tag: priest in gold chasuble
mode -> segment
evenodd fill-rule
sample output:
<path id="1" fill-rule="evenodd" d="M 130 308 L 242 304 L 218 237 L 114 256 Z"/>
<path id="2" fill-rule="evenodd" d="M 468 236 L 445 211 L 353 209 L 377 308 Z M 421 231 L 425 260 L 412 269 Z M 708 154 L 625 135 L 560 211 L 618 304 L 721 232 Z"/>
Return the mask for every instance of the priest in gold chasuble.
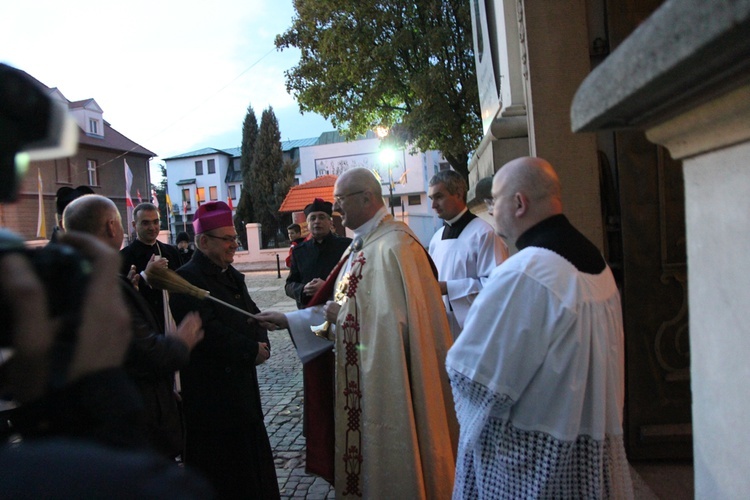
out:
<path id="1" fill-rule="evenodd" d="M 368 169 L 351 169 L 338 178 L 334 190 L 335 210 L 342 214 L 344 224 L 354 231 L 354 242 L 327 283 L 336 287 L 336 301 L 287 314 L 265 312 L 256 316 L 270 328 L 290 328 L 302 359 L 315 349 L 316 342 L 325 342 L 311 332 L 311 326 L 330 320 L 336 363 L 335 402 L 335 441 L 334 464 L 336 497 L 433 499 L 450 498 L 453 484 L 457 428 L 449 383 L 444 365 L 451 336 L 439 288 L 427 252 L 410 229 L 387 214 L 378 181 Z M 300 338 L 312 338 L 308 352 Z"/>

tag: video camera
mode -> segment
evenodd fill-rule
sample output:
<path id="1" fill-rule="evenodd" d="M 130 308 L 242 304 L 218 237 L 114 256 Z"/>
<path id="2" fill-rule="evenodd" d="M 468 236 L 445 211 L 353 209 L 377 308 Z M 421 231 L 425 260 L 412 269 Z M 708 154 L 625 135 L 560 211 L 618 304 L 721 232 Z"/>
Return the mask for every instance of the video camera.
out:
<path id="1" fill-rule="evenodd" d="M 26 172 L 30 161 L 58 158 L 73 155 L 77 148 L 78 135 L 76 122 L 69 114 L 65 105 L 50 98 L 34 79 L 24 72 L 0 63 L 0 203 L 16 201 L 18 194 L 18 187 Z M 73 247 L 60 244 L 50 244 L 38 249 L 27 248 L 23 239 L 9 230 L 0 228 L 0 256 L 12 252 L 23 254 L 30 260 L 46 291 L 50 316 L 61 319 L 62 324 L 56 341 L 62 348 L 55 348 L 55 364 L 67 364 L 75 338 L 75 332 L 80 322 L 81 305 L 91 267 Z M 0 347 L 12 346 L 12 333 L 14 329 L 13 312 L 4 299 L 0 296 Z"/>

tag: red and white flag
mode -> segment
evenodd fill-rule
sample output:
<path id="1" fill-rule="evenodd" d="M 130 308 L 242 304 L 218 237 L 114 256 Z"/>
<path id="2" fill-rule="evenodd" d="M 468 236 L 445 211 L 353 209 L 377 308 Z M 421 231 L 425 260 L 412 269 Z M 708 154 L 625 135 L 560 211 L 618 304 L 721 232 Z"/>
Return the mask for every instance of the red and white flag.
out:
<path id="1" fill-rule="evenodd" d="M 142 198 L 139 189 L 137 189 L 136 192 L 136 196 L 139 202 L 139 204 L 142 203 Z"/>
<path id="2" fill-rule="evenodd" d="M 126 203 L 127 207 L 133 208 L 134 206 L 130 193 L 131 191 L 133 179 L 133 175 L 126 160 L 124 160 L 124 164 L 126 185 L 126 194 L 125 192 L 126 199 Z"/>
<path id="3" fill-rule="evenodd" d="M 230 209 L 230 210 L 234 210 L 233 203 L 231 196 L 228 196 L 227 199 L 228 203 L 227 203 Z"/>
<path id="4" fill-rule="evenodd" d="M 157 208 L 157 209 L 159 208 L 159 204 L 157 194 L 155 190 L 156 189 L 152 189 L 152 204 L 154 204 Z"/>

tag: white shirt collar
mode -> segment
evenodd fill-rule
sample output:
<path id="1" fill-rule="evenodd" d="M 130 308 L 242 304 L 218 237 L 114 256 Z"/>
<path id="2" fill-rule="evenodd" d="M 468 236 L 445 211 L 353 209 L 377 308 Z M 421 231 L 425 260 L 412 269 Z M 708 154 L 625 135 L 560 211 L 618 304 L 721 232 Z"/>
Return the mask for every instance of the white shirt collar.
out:
<path id="1" fill-rule="evenodd" d="M 467 210 L 468 212 L 468 206 L 467 206 L 456 216 L 453 218 L 449 220 L 445 221 L 449 226 L 451 226 L 457 222 L 465 213 Z"/>
<path id="2" fill-rule="evenodd" d="M 380 223 L 383 219 L 388 213 L 387 209 L 383 206 L 378 210 L 372 218 L 353 231 L 354 233 L 354 238 L 359 238 L 363 239 L 377 228 Z"/>

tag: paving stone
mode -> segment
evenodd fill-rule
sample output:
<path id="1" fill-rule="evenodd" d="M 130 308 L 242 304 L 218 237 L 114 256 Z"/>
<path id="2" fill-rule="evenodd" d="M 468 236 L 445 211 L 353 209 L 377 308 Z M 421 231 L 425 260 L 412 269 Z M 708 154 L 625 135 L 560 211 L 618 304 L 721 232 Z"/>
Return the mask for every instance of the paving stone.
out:
<path id="1" fill-rule="evenodd" d="M 305 440 L 302 434 L 302 408 L 303 394 L 301 365 L 287 331 L 268 332 L 271 345 L 271 359 L 258 367 L 258 376 L 265 423 L 274 454 L 274 459 L 281 496 L 285 499 L 298 498 L 321 499 L 335 499 L 334 489 L 324 479 L 305 473 Z M 261 310 L 271 310 L 287 312 L 296 310 L 295 302 L 286 296 L 284 290 L 286 272 L 282 270 L 282 279 L 278 278 L 276 270 L 244 273 L 251 297 Z"/>

